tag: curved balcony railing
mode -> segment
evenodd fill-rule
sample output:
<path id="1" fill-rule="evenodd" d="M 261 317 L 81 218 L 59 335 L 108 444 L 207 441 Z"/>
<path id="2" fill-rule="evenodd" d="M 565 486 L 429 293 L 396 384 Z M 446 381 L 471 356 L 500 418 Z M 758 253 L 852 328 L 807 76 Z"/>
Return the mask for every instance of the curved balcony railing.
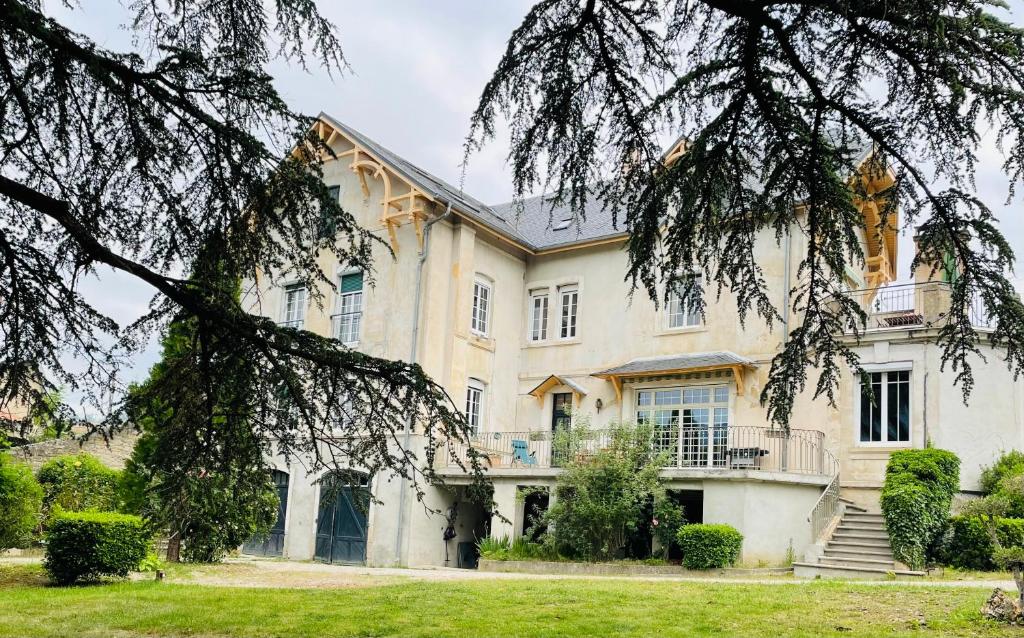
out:
<path id="1" fill-rule="evenodd" d="M 932 325 L 946 321 L 951 308 L 950 284 L 939 281 L 919 282 L 921 283 L 891 284 L 876 288 L 852 290 L 845 294 L 859 305 L 866 314 L 866 324 L 859 327 L 864 330 L 896 329 Z M 995 327 L 995 319 L 987 309 L 981 297 L 975 293 L 966 310 L 973 326 L 979 329 L 991 329 Z"/>
<path id="2" fill-rule="evenodd" d="M 831 477 L 838 472 L 834 456 L 825 449 L 823 432 L 793 429 L 788 434 L 781 430 L 766 427 L 723 425 L 703 427 L 674 427 L 655 430 L 650 440 L 653 452 L 664 454 L 664 469 L 725 470 L 736 469 L 805 474 Z M 485 466 L 497 469 L 543 469 L 560 467 L 573 458 L 585 458 L 611 445 L 611 432 L 603 430 L 592 430 L 575 438 L 570 446 L 559 445 L 550 431 L 482 432 L 473 435 L 468 443 L 451 441 L 448 446 L 449 466 L 466 465 L 470 446 L 485 458 Z"/>

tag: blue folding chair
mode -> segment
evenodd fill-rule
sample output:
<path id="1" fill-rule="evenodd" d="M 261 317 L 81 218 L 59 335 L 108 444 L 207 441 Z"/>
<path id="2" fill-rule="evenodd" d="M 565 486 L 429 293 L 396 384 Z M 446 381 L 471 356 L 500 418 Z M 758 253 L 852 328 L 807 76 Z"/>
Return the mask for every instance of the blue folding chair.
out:
<path id="1" fill-rule="evenodd" d="M 521 463 L 528 466 L 536 465 L 537 461 L 535 453 L 528 450 L 527 441 L 523 440 L 512 440 L 512 463 L 520 462 Z"/>

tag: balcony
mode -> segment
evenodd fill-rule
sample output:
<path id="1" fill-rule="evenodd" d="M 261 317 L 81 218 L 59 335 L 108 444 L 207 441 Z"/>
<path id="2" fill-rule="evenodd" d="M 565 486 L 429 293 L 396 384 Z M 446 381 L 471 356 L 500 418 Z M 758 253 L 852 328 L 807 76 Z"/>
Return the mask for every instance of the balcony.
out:
<path id="1" fill-rule="evenodd" d="M 940 325 L 946 320 L 951 308 L 950 285 L 944 282 L 931 281 L 922 283 L 902 284 L 850 291 L 846 294 L 857 302 L 867 315 L 867 323 L 860 329 L 869 331 L 926 327 Z M 995 320 L 987 311 L 980 296 L 975 295 L 972 299 L 968 311 L 973 327 L 984 330 L 995 328 Z"/>
<path id="2" fill-rule="evenodd" d="M 793 429 L 787 434 L 774 428 L 730 425 L 710 427 L 675 427 L 655 430 L 650 441 L 653 452 L 665 455 L 663 468 L 668 474 L 721 473 L 731 470 L 800 474 L 818 477 L 831 477 L 839 470 L 835 458 L 825 449 L 823 432 Z M 605 430 L 587 431 L 568 447 L 561 439 L 554 442 L 551 431 L 482 432 L 473 436 L 468 444 L 463 442 L 449 442 L 447 450 L 448 469 L 461 472 L 459 465 L 468 466 L 470 446 L 483 456 L 483 466 L 492 474 L 497 471 L 528 474 L 534 472 L 553 474 L 570 459 L 583 460 L 608 447 L 611 441 L 611 434 Z"/>

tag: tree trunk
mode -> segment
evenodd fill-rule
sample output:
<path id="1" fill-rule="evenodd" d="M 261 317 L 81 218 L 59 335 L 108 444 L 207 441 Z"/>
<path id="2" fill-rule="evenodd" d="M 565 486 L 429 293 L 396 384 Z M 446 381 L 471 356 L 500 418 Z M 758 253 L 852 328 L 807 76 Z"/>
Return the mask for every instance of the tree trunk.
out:
<path id="1" fill-rule="evenodd" d="M 1024 607 L 1024 569 L 1019 566 L 1014 566 L 1012 570 L 1013 577 L 1018 590 L 1018 599 L 1023 609 Z"/>
<path id="2" fill-rule="evenodd" d="M 166 561 L 175 563 L 180 562 L 180 538 L 176 532 L 169 537 L 166 553 Z"/>

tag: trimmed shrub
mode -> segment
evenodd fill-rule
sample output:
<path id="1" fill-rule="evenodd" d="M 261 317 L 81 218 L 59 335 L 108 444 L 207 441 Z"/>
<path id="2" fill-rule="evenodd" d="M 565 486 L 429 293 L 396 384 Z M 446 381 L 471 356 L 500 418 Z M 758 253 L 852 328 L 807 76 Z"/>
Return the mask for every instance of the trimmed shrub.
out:
<path id="1" fill-rule="evenodd" d="M 988 571 L 996 569 L 997 565 L 993 559 L 993 548 L 990 536 L 983 521 L 978 516 L 954 516 L 949 519 L 949 527 L 942 549 L 942 558 L 944 563 L 957 568 Z M 1018 546 L 1024 543 L 1024 519 L 1012 518 L 998 518 L 996 522 L 996 532 L 1003 546 Z"/>
<path id="2" fill-rule="evenodd" d="M 140 517 L 109 512 L 90 511 L 86 512 L 58 512 L 52 517 L 46 534 L 47 544 L 44 566 L 53 581 L 61 585 L 68 585 L 83 580 L 93 580 L 101 576 L 113 576 L 124 577 L 130 572 L 139 568 L 140 563 L 146 558 L 150 543 L 150 535 Z"/>
<path id="3" fill-rule="evenodd" d="M 83 452 L 78 454 L 58 456 L 45 463 L 38 472 L 38 480 L 44 491 L 43 508 L 44 517 L 49 518 L 55 511 L 83 511 L 90 510 L 113 511 L 118 509 L 118 497 L 120 478 L 119 472 L 104 465 L 95 457 Z"/>
<path id="4" fill-rule="evenodd" d="M 42 491 L 28 465 L 16 462 L 5 453 L 0 452 L 0 551 L 17 547 L 24 547 L 31 543 L 34 532 L 38 526 L 42 501 Z"/>
<path id="5" fill-rule="evenodd" d="M 738 559 L 741 551 L 743 538 L 742 534 L 732 526 L 723 524 L 689 524 L 680 528 L 676 538 L 682 553 L 682 562 L 687 569 L 710 569 L 726 567 L 735 563 Z"/>
<path id="6" fill-rule="evenodd" d="M 952 452 L 931 448 L 917 450 L 902 450 L 892 454 L 886 469 L 886 476 L 880 499 L 894 557 L 914 569 L 923 569 L 929 554 L 946 525 L 953 496 L 959 489 L 959 459 Z"/>

